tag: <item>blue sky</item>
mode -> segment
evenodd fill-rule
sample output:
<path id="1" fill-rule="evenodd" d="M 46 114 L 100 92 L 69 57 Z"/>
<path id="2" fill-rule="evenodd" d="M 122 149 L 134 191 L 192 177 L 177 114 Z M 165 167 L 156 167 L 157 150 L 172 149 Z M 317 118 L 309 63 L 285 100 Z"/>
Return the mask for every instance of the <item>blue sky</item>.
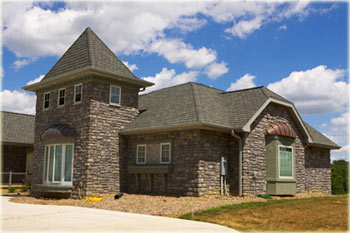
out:
<path id="1" fill-rule="evenodd" d="M 194 81 L 223 90 L 234 90 L 263 85 L 294 102 L 303 119 L 344 147 L 340 151 L 331 153 L 333 159 L 346 159 L 349 152 L 348 123 L 349 114 L 348 53 L 348 4 L 344 2 L 242 2 L 236 1 L 178 2 L 160 4 L 156 2 L 135 1 L 102 3 L 94 2 L 28 2 L 2 3 L 2 87 L 1 94 L 3 110 L 30 113 L 34 113 L 35 105 L 35 95 L 20 89 L 28 83 L 40 80 L 49 70 L 86 27 L 90 27 L 137 76 L 157 84 L 150 91 L 190 81 Z"/>

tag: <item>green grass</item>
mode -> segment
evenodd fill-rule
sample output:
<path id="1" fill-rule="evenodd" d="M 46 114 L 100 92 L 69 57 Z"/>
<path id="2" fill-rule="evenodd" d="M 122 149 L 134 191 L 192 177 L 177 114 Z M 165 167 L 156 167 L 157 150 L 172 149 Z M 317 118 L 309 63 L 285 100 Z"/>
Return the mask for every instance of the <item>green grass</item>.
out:
<path id="1" fill-rule="evenodd" d="M 266 202 L 251 202 L 224 206 L 194 213 L 190 213 L 179 217 L 185 219 L 215 223 L 233 228 L 240 231 L 346 231 L 348 228 L 348 196 L 340 196 L 318 197 L 298 199 L 269 200 Z"/>

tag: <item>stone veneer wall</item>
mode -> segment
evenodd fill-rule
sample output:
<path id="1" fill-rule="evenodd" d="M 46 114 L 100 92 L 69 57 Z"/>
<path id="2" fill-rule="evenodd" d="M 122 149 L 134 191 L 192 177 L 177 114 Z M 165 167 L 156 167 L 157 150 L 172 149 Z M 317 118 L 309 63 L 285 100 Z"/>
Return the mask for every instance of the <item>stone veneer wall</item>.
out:
<path id="1" fill-rule="evenodd" d="M 4 145 L 3 144 L 2 157 L 2 172 L 26 172 L 26 164 L 27 148 L 26 146 Z M 25 176 L 19 175 L 13 175 L 12 178 L 12 183 L 21 183 Z M 7 183 L 9 180 L 9 175 L 3 175 L 2 178 L 4 183 Z"/>
<path id="2" fill-rule="evenodd" d="M 296 184 L 298 193 L 305 191 L 306 178 L 305 180 L 306 173 L 305 168 L 305 152 L 303 144 L 305 143 L 305 139 L 295 121 L 292 117 L 292 113 L 285 107 L 271 103 L 266 107 L 253 123 L 251 126 L 251 132 L 244 134 L 242 142 L 243 142 L 242 174 L 242 187 L 243 195 L 256 195 L 262 192 L 266 192 L 266 146 L 264 130 L 265 130 L 269 123 L 277 122 L 284 123 L 288 123 L 293 128 L 296 133 L 295 144 L 295 150 L 294 154 L 296 159 L 295 169 L 296 173 Z M 253 176 L 254 172 L 256 172 L 256 178 L 254 181 Z"/>
<path id="3" fill-rule="evenodd" d="M 89 133 L 88 137 L 89 145 L 89 153 L 87 163 L 87 196 L 96 196 L 105 193 L 116 193 L 120 191 L 120 174 L 119 155 L 120 151 L 119 132 L 123 128 L 137 117 L 138 113 L 137 107 L 138 103 L 138 88 L 133 88 L 119 85 L 121 88 L 121 106 L 115 106 L 109 105 L 109 89 L 110 85 L 105 83 L 93 83 L 93 87 L 90 92 L 93 97 L 90 103 L 89 126 Z"/>
<path id="4" fill-rule="evenodd" d="M 305 156 L 306 178 L 306 191 L 319 191 L 324 192 L 330 194 L 331 192 L 331 179 L 330 156 L 330 150 L 328 149 L 311 147 L 307 147 L 305 151 Z"/>
<path id="5" fill-rule="evenodd" d="M 180 131 L 175 131 L 164 133 L 157 133 L 141 135 L 127 136 L 123 137 L 125 146 L 124 157 L 125 164 L 122 167 L 126 169 L 122 173 L 122 191 L 133 192 L 137 192 L 135 174 L 128 174 L 126 167 L 134 164 L 136 153 L 136 145 L 140 143 L 156 141 L 172 141 L 172 152 L 171 163 L 173 170 L 167 176 L 167 189 L 166 191 L 160 174 L 154 176 L 154 193 L 158 193 L 172 195 L 185 195 L 196 196 L 219 192 L 220 188 L 220 159 L 221 155 L 229 157 L 229 176 L 227 180 L 227 186 L 233 193 L 238 192 L 238 152 L 234 140 L 230 134 L 204 130 L 184 130 Z M 141 193 L 149 193 L 148 177 L 143 174 L 140 178 Z"/>
<path id="6" fill-rule="evenodd" d="M 77 133 L 74 142 L 73 177 L 73 191 L 72 196 L 78 198 L 78 189 L 80 186 L 82 196 L 89 195 L 96 195 L 111 192 L 115 192 L 119 190 L 118 170 L 119 166 L 118 151 L 118 131 L 135 117 L 137 113 L 137 103 L 138 89 L 134 89 L 121 86 L 122 88 L 121 107 L 109 106 L 109 83 L 95 82 L 90 79 L 84 79 L 62 86 L 54 87 L 50 90 L 44 90 L 37 93 L 36 118 L 33 160 L 33 167 L 32 184 L 41 184 L 43 176 L 44 154 L 44 146 L 40 138 L 41 134 L 48 128 L 57 123 L 64 123 L 69 125 L 75 129 Z M 78 104 L 73 104 L 74 90 L 74 85 L 83 82 L 83 95 L 82 102 Z M 66 93 L 65 104 L 62 108 L 57 106 L 58 89 L 66 87 Z M 48 110 L 43 110 L 43 93 L 51 90 L 50 106 Z M 32 191 L 33 195 L 39 195 L 33 186 Z"/>

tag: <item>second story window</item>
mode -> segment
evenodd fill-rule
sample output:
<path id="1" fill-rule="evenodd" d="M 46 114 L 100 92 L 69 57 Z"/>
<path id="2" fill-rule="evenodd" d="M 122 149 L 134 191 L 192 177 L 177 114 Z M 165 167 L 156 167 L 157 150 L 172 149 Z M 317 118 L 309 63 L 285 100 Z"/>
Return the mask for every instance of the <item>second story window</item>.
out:
<path id="1" fill-rule="evenodd" d="M 161 143 L 160 148 L 160 163 L 170 163 L 171 159 L 171 148 L 170 143 Z"/>
<path id="2" fill-rule="evenodd" d="M 110 104 L 113 105 L 120 105 L 121 89 L 120 87 L 111 85 L 110 88 Z"/>
<path id="3" fill-rule="evenodd" d="M 65 89 L 60 89 L 58 92 L 58 106 L 64 106 L 65 102 Z"/>
<path id="4" fill-rule="evenodd" d="M 142 144 L 144 145 L 137 145 L 136 161 L 136 164 L 145 164 L 146 162 L 146 145 Z"/>
<path id="5" fill-rule="evenodd" d="M 48 109 L 50 105 L 50 93 L 44 93 L 43 108 L 44 109 Z"/>
<path id="6" fill-rule="evenodd" d="M 74 96 L 74 103 L 80 103 L 82 99 L 82 96 L 83 88 L 82 84 L 77 84 L 79 85 L 75 85 Z"/>

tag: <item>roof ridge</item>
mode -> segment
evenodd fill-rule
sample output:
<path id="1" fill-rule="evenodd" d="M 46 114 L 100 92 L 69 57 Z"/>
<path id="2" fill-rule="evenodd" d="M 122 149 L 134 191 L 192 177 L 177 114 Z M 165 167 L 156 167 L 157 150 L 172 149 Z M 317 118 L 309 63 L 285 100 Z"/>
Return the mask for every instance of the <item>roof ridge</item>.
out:
<path id="1" fill-rule="evenodd" d="M 194 83 L 192 82 L 190 82 L 191 87 L 192 91 L 192 95 L 194 103 L 195 110 L 198 122 L 203 122 L 199 119 L 201 118 L 199 113 L 196 99 L 195 95 L 196 95 L 194 88 Z"/>
<path id="2" fill-rule="evenodd" d="M 217 88 L 205 85 L 201 83 L 193 82 L 189 82 L 200 86 L 201 86 L 211 89 L 217 90 L 221 92 L 226 92 Z"/>
<path id="3" fill-rule="evenodd" d="M 262 85 L 260 86 L 259 86 L 248 88 L 242 89 L 231 91 L 227 91 L 226 93 L 226 91 L 222 94 L 227 94 L 232 93 L 244 91 L 255 89 L 264 88 L 264 86 Z"/>
<path id="4" fill-rule="evenodd" d="M 89 27 L 87 28 L 86 29 L 87 37 L 88 53 L 89 58 L 90 66 L 94 67 L 95 64 L 93 51 L 91 43 L 91 33 L 92 31 L 90 27 Z"/>
<path id="5" fill-rule="evenodd" d="M 187 83 L 183 83 L 172 86 L 166 87 L 152 91 L 148 93 L 142 94 L 139 96 L 144 96 L 160 91 L 172 88 L 177 87 L 184 85 L 187 85 L 193 82 L 185 82 Z"/>
<path id="6" fill-rule="evenodd" d="M 0 112 L 2 113 L 6 113 L 20 115 L 31 116 L 35 117 L 35 114 L 21 113 L 15 112 L 5 111 L 1 110 Z"/>

